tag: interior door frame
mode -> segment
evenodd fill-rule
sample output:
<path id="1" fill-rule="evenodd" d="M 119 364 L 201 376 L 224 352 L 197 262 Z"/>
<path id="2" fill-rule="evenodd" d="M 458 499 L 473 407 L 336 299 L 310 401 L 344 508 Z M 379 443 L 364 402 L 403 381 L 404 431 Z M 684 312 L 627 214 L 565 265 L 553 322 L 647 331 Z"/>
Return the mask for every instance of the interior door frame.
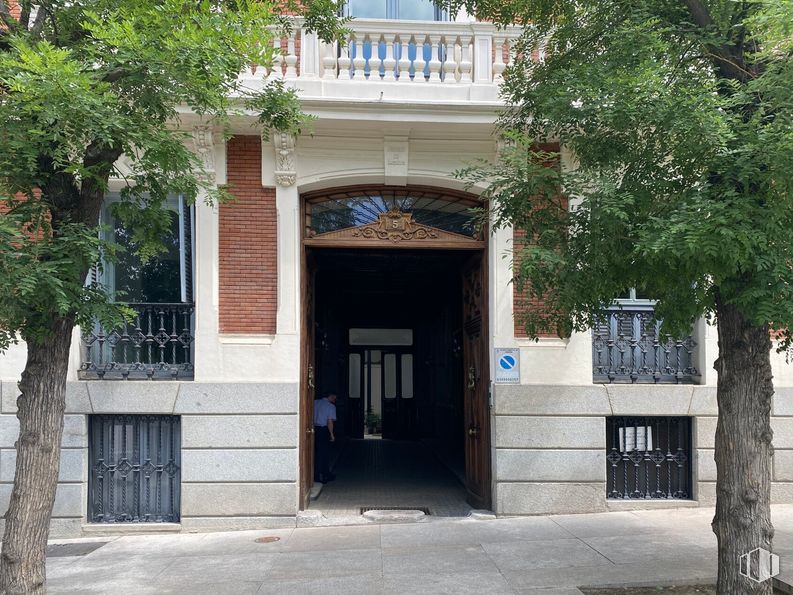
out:
<path id="1" fill-rule="evenodd" d="M 313 431 L 313 399 L 307 397 L 314 390 L 306 385 L 313 354 L 309 354 L 313 341 L 308 335 L 308 305 L 314 303 L 315 296 L 307 296 L 308 289 L 316 290 L 306 280 L 309 273 L 313 274 L 317 269 L 309 270 L 310 254 L 325 249 L 349 248 L 365 250 L 377 249 L 390 250 L 410 249 L 418 251 L 465 251 L 473 254 L 479 251 L 481 259 L 484 295 L 482 330 L 480 338 L 484 355 L 481 376 L 482 382 L 486 383 L 486 398 L 490 391 L 489 291 L 489 242 L 486 238 L 490 237 L 487 229 L 483 230 L 478 238 L 449 237 L 456 234 L 439 233 L 438 238 L 414 242 L 410 241 L 393 242 L 387 239 L 377 240 L 355 237 L 346 232 L 330 237 L 319 239 L 308 234 L 306 198 L 331 192 L 323 191 L 300 196 L 300 221 L 305 223 L 301 228 L 300 302 L 301 306 L 300 321 L 300 413 L 301 427 L 299 445 L 301 450 L 299 475 L 301 479 L 300 494 L 300 509 L 304 510 L 308 505 L 309 490 L 313 482 L 313 434 L 304 430 L 306 421 L 311 421 Z M 482 421 L 481 437 L 485 444 L 481 461 L 488 484 L 484 500 L 478 504 L 485 508 L 489 508 L 492 496 L 492 476 L 490 410 L 488 402 Z M 462 195 L 466 193 L 442 189 L 444 193 Z M 468 391 L 466 389 L 463 407 L 467 406 Z M 467 426 L 462 429 L 468 439 Z M 470 464 L 466 460 L 466 473 Z M 311 453 L 303 453 L 308 448 Z M 353 189 L 360 187 L 347 187 Z"/>

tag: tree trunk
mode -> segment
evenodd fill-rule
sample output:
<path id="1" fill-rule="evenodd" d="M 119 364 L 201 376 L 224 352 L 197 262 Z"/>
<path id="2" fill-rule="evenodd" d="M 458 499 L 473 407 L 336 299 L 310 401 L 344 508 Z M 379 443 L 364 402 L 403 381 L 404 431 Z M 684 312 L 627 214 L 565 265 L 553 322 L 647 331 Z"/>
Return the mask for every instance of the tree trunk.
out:
<path id="1" fill-rule="evenodd" d="M 770 595 L 772 591 L 770 581 L 759 583 L 742 576 L 739 571 L 739 557 L 757 548 L 771 551 L 773 532 L 770 516 L 770 500 L 772 437 L 770 413 L 773 388 L 770 358 L 771 343 L 767 326 L 756 326 L 744 317 L 737 307 L 717 298 L 717 313 L 719 356 L 714 366 L 718 373 L 717 397 L 719 414 L 716 433 L 715 458 L 717 469 L 717 489 L 716 512 L 711 526 L 718 539 L 718 573 L 717 592 L 722 595 Z"/>
<path id="2" fill-rule="evenodd" d="M 21 395 L 18 400 L 19 438 L 16 445 L 17 450 L 16 473 L 8 511 L 5 516 L 6 522 L 0 558 L 0 591 L 4 594 L 36 594 L 45 592 L 45 550 L 49 532 L 49 525 L 57 484 L 65 405 L 65 388 L 71 339 L 74 321 L 66 317 L 53 320 L 50 336 L 40 343 L 29 341 L 27 347 L 27 361 L 19 385 Z"/>

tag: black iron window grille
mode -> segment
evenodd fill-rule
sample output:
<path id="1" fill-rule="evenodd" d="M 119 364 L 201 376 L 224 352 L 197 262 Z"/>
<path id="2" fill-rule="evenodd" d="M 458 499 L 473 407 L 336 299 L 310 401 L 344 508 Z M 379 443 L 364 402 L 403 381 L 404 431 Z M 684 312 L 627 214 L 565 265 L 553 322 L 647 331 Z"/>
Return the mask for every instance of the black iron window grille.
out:
<path id="1" fill-rule="evenodd" d="M 180 420 L 179 416 L 153 415 L 92 415 L 90 419 L 90 439 L 89 518 L 91 522 L 100 523 L 157 522 L 178 522 L 180 518 Z"/>
<path id="2" fill-rule="evenodd" d="M 607 422 L 607 497 L 611 499 L 691 499 L 691 420 L 687 417 L 608 417 Z"/>
<path id="3" fill-rule="evenodd" d="M 676 337 L 660 334 L 660 322 L 653 318 L 652 307 L 614 309 L 605 311 L 593 330 L 593 379 L 595 383 L 692 383 L 698 373 L 693 364 L 693 350 L 696 344 L 691 336 Z"/>
<path id="4" fill-rule="evenodd" d="M 81 379 L 192 379 L 194 375 L 193 354 L 194 335 L 193 330 L 194 305 L 190 303 L 168 304 L 134 304 L 127 304 L 137 313 L 132 320 L 116 328 L 106 328 L 99 323 L 82 334 L 84 354 L 80 372 Z"/>

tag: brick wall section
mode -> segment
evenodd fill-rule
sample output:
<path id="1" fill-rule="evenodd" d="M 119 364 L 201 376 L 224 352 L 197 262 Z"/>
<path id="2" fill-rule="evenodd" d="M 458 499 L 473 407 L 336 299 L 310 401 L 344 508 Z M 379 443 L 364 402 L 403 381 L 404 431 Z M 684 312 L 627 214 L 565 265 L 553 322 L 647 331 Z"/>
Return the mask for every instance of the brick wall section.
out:
<path id="1" fill-rule="evenodd" d="M 231 193 L 237 198 L 233 203 L 221 205 L 219 211 L 219 293 L 220 303 L 219 324 L 221 333 L 244 334 L 274 334 L 276 330 L 277 290 L 277 215 L 274 188 L 263 188 L 261 177 L 261 140 L 259 136 L 235 136 L 227 142 L 227 175 Z"/>
<path id="2" fill-rule="evenodd" d="M 528 336 L 522 322 L 522 317 L 524 313 L 540 311 L 545 307 L 543 298 L 534 296 L 530 297 L 527 290 L 519 291 L 516 285 L 513 285 L 514 336 L 518 338 L 527 338 Z M 513 232 L 513 246 L 515 265 L 516 267 L 518 263 L 518 256 L 524 244 L 525 232 L 515 229 Z M 539 337 L 557 337 L 557 333 L 552 329 L 547 329 L 543 332 L 539 333 Z"/>
<path id="3" fill-rule="evenodd" d="M 516 285 L 513 284 L 513 305 L 514 333 L 516 338 L 527 338 L 527 334 L 522 322 L 522 315 L 527 312 L 542 310 L 545 307 L 543 297 L 534 296 L 530 297 L 527 291 L 519 291 Z M 518 265 L 518 256 L 521 251 L 525 241 L 525 233 L 523 230 L 513 229 L 513 251 L 515 263 L 514 266 Z M 539 145 L 539 149 L 551 152 L 559 152 L 559 144 L 557 143 Z M 558 335 L 555 329 L 546 329 L 545 332 L 539 333 L 539 337 L 557 337 Z M 549 167 L 558 167 L 558 162 L 549 163 Z"/>

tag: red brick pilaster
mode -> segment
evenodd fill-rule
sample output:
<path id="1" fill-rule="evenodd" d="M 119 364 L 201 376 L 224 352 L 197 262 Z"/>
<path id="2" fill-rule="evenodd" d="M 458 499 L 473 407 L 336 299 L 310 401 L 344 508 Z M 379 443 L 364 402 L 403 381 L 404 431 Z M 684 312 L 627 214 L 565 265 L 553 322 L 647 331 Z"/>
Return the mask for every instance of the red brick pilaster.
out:
<path id="1" fill-rule="evenodd" d="M 236 200 L 219 208 L 219 293 L 220 303 L 219 324 L 221 333 L 246 334 L 274 334 L 276 330 L 277 292 L 277 218 L 275 188 L 263 188 L 261 176 L 261 138 L 257 136 L 236 136 L 229 140 L 227 146 L 227 174 L 230 190 Z"/>

